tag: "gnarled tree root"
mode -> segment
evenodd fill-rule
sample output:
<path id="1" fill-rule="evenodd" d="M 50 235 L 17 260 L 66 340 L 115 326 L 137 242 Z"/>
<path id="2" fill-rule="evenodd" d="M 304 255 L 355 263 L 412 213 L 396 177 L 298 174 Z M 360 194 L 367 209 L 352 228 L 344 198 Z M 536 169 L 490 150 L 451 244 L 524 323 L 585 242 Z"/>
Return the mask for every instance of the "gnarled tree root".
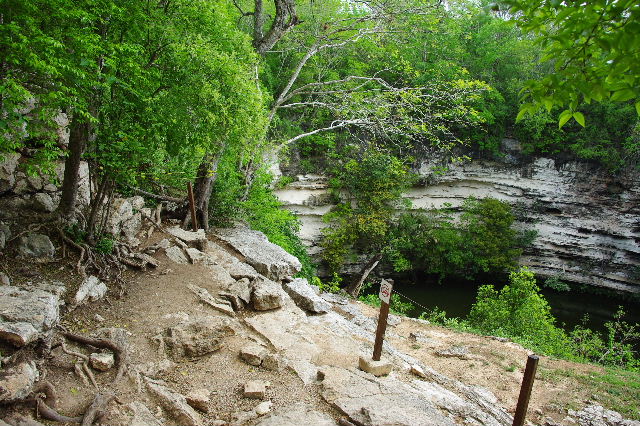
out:
<path id="1" fill-rule="evenodd" d="M 123 376 L 127 367 L 127 352 L 125 348 L 108 339 L 100 338 L 93 338 L 79 335 L 67 332 L 62 332 L 63 336 L 70 340 L 75 342 L 92 346 L 99 348 L 111 350 L 114 354 L 116 363 L 118 367 L 114 383 L 117 383 Z"/>

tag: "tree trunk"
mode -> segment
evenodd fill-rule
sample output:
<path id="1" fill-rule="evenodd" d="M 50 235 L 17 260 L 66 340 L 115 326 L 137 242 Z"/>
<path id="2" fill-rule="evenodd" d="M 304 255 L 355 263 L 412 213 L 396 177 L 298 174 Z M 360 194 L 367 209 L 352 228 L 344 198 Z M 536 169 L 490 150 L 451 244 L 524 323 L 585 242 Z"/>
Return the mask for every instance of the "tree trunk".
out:
<path id="1" fill-rule="evenodd" d="M 361 290 L 363 284 L 369 275 L 375 268 L 378 265 L 382 258 L 382 254 L 378 253 L 367 262 L 362 268 L 360 272 L 354 279 L 351 284 L 346 287 L 345 291 L 351 295 L 352 297 L 357 298 Z"/>
<path id="2" fill-rule="evenodd" d="M 71 124 L 68 149 L 70 154 L 66 157 L 65 166 L 60 207 L 60 213 L 62 221 L 72 223 L 76 221 L 76 202 L 78 190 L 79 178 L 79 169 L 89 136 L 89 123 L 85 121 L 81 121 L 77 118 L 74 118 Z"/>
<path id="3" fill-rule="evenodd" d="M 208 212 L 209 206 L 209 202 L 214 184 L 217 176 L 217 168 L 225 146 L 216 154 L 206 154 L 199 165 L 197 176 L 194 187 L 194 193 L 196 216 L 198 223 L 203 229 L 208 230 L 209 222 Z M 185 227 L 191 222 L 190 213 L 188 210 L 184 222 Z"/>
<path id="4" fill-rule="evenodd" d="M 265 22 L 265 17 L 262 2 L 262 0 L 255 0 L 253 45 L 259 55 L 263 56 L 284 36 L 287 31 L 300 22 L 296 12 L 296 5 L 295 0 L 274 0 L 275 4 L 275 16 L 268 32 L 263 36 L 263 26 Z"/>

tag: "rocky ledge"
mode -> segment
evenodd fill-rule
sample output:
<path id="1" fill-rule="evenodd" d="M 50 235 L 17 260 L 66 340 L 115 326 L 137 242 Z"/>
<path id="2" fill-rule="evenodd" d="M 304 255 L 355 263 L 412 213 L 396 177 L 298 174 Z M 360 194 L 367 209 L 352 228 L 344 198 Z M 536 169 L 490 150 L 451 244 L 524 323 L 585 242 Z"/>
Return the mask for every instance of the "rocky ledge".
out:
<path id="1" fill-rule="evenodd" d="M 435 160 L 423 161 L 418 170 L 424 184 L 413 188 L 405 196 L 412 201 L 413 208 L 435 209 L 448 205 L 459 207 L 467 197 L 491 197 L 517 205 L 519 227 L 536 230 L 538 235 L 532 247 L 525 252 L 520 261 L 541 276 L 557 276 L 565 281 L 610 289 L 626 293 L 640 293 L 640 173 L 631 170 L 615 177 L 604 170 L 586 162 L 559 163 L 549 158 L 524 159 L 519 153 L 519 144 L 514 140 L 506 139 L 503 143 L 506 156 L 500 161 L 477 160 L 450 165 L 443 174 L 441 164 Z M 326 226 L 321 216 L 331 209 L 325 177 L 316 175 L 298 176 L 297 181 L 275 192 L 286 208 L 296 213 L 302 222 L 301 236 L 310 249 L 310 253 L 317 254 L 321 228 Z M 358 270 L 357 265 L 351 265 L 354 272 Z"/>

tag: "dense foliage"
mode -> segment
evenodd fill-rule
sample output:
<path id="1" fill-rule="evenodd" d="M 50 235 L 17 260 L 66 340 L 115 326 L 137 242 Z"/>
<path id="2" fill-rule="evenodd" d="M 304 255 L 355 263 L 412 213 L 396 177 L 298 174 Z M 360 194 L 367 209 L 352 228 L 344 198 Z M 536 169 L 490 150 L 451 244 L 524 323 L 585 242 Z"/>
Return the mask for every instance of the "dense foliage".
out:
<path id="1" fill-rule="evenodd" d="M 582 326 L 576 326 L 572 331 L 566 331 L 558 326 L 547 302 L 542 295 L 532 272 L 525 268 L 510 273 L 509 284 L 498 290 L 492 285 L 484 285 L 479 288 L 476 300 L 467 318 L 447 318 L 446 313 L 437 309 L 422 316 L 433 322 L 460 329 L 510 338 L 539 353 L 572 360 L 593 362 L 604 365 L 636 370 L 640 369 L 640 355 L 637 348 L 640 341 L 640 324 L 628 324 L 623 320 L 624 312 L 621 308 L 610 322 L 605 323 L 606 332 L 597 332 Z"/>

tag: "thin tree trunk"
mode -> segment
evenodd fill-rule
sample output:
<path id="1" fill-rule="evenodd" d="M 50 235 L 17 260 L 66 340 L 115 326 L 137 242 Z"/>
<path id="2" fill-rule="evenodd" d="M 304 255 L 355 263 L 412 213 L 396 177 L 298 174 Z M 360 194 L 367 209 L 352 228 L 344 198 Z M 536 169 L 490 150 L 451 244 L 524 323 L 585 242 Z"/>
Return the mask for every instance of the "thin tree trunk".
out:
<path id="1" fill-rule="evenodd" d="M 382 254 L 378 253 L 367 262 L 362 268 L 359 274 L 354 279 L 351 284 L 344 289 L 353 297 L 357 298 L 361 290 L 363 284 L 369 275 L 375 268 L 378 265 L 382 258 Z"/>
<path id="2" fill-rule="evenodd" d="M 206 154 L 198 168 L 198 172 L 194 187 L 194 193 L 196 216 L 199 224 L 203 229 L 208 230 L 209 222 L 208 212 L 209 208 L 209 201 L 211 197 L 212 191 L 217 175 L 217 167 L 224 151 L 224 145 L 221 150 L 216 154 Z M 189 212 L 187 212 L 184 222 L 184 226 L 187 226 L 191 221 Z"/>
<path id="3" fill-rule="evenodd" d="M 79 181 L 79 170 L 81 162 L 86 146 L 89 134 L 89 122 L 81 121 L 77 118 L 74 118 L 71 124 L 68 149 L 69 154 L 65 162 L 65 166 L 60 207 L 61 218 L 64 222 L 71 223 L 75 222 L 76 218 L 76 203 Z"/>

